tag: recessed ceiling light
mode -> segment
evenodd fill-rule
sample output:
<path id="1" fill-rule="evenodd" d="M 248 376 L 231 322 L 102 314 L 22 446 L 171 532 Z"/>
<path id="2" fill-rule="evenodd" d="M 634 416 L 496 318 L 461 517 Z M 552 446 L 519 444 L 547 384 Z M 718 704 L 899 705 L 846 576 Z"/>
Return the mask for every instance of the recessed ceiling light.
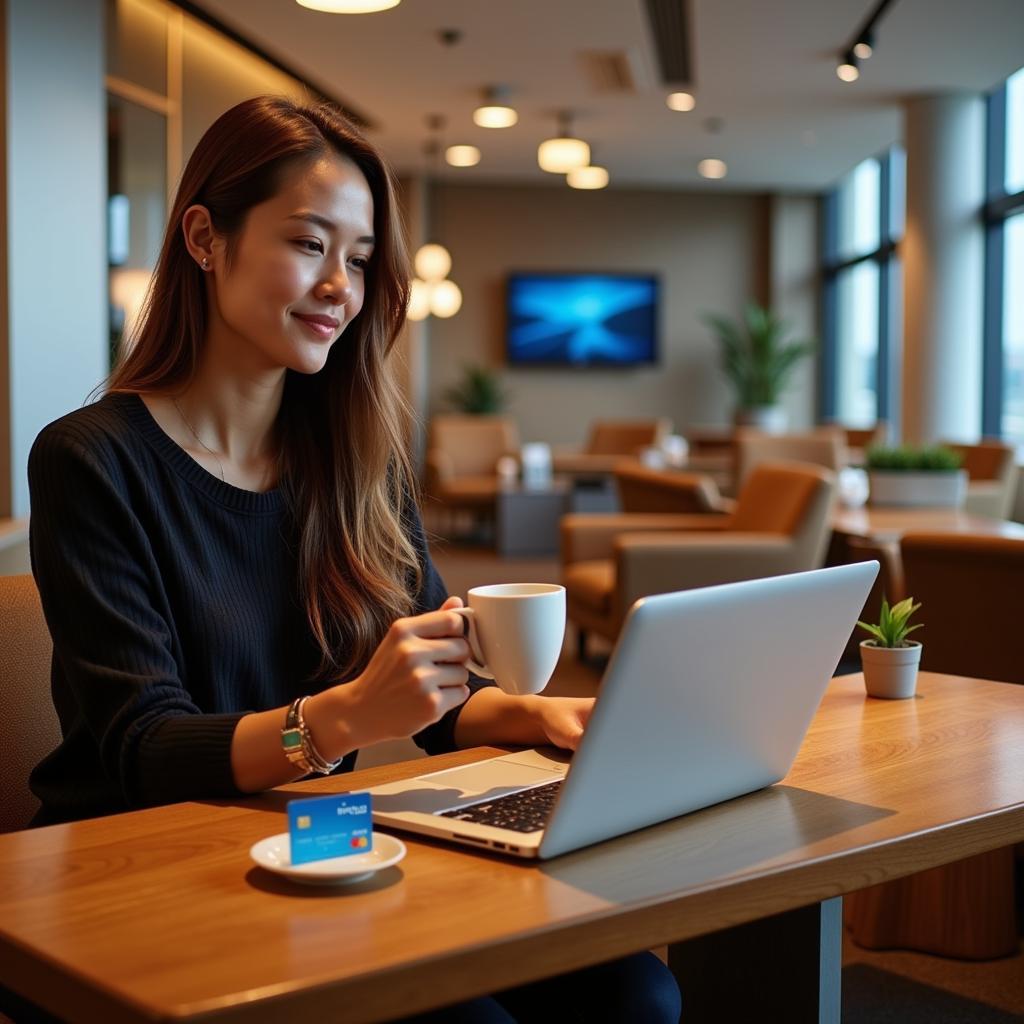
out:
<path id="1" fill-rule="evenodd" d="M 479 148 L 471 145 L 452 145 L 446 149 L 445 158 L 448 164 L 455 167 L 471 167 L 480 163 L 481 155 Z"/>
<path id="2" fill-rule="evenodd" d="M 567 183 L 572 187 L 578 189 L 593 190 L 605 188 L 609 181 L 609 174 L 606 168 L 594 165 L 572 169 L 566 174 Z"/>
<path id="3" fill-rule="evenodd" d="M 397 7 L 401 0 L 295 0 L 299 5 L 312 10 L 328 13 L 351 14 L 373 13 Z"/>
<path id="4" fill-rule="evenodd" d="M 696 104 L 696 100 L 692 94 L 685 92 L 675 92 L 670 94 L 666 98 L 666 103 L 670 109 L 682 112 L 687 112 L 693 110 Z"/>
<path id="5" fill-rule="evenodd" d="M 708 158 L 700 161 L 698 165 L 698 172 L 702 177 L 710 179 L 720 179 L 725 177 L 728 169 L 725 162 L 716 158 Z"/>

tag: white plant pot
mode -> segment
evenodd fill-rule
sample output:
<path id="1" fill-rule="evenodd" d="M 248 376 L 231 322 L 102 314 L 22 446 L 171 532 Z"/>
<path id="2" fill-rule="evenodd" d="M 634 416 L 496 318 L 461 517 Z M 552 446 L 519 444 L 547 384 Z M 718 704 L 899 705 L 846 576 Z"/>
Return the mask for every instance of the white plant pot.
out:
<path id="1" fill-rule="evenodd" d="M 868 471 L 869 483 L 869 503 L 874 506 L 962 507 L 966 497 L 968 475 L 964 469 L 948 471 L 924 471 L 916 472 L 872 469 Z"/>
<path id="2" fill-rule="evenodd" d="M 777 405 L 741 408 L 736 411 L 735 416 L 736 425 L 750 427 L 761 430 L 767 433 L 784 433 L 787 427 L 787 412 L 783 406 Z"/>
<path id="3" fill-rule="evenodd" d="M 922 648 L 921 642 L 906 640 L 906 646 L 891 648 L 875 646 L 874 641 L 865 640 L 860 643 L 861 659 L 866 691 L 872 697 L 887 699 L 905 699 L 915 696 L 918 670 Z"/>

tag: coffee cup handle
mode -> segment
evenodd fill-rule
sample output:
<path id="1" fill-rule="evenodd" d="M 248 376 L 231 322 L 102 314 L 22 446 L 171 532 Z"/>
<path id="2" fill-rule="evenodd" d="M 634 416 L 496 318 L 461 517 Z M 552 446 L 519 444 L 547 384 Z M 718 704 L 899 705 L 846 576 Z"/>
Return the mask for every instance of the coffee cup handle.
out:
<path id="1" fill-rule="evenodd" d="M 469 669 L 477 675 L 487 679 L 494 679 L 495 677 L 485 665 L 481 651 L 474 612 L 471 607 L 462 607 L 451 610 L 463 617 L 464 621 L 463 635 L 470 649 L 471 657 L 467 659 L 466 664 Z"/>

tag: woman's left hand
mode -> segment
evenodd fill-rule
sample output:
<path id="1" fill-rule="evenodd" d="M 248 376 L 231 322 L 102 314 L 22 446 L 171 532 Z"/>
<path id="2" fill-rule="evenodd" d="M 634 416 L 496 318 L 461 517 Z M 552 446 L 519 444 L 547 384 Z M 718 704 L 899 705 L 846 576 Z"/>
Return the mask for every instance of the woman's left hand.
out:
<path id="1" fill-rule="evenodd" d="M 540 697 L 536 702 L 536 712 L 539 724 L 547 742 L 555 746 L 576 751 L 594 705 L 594 698 Z"/>

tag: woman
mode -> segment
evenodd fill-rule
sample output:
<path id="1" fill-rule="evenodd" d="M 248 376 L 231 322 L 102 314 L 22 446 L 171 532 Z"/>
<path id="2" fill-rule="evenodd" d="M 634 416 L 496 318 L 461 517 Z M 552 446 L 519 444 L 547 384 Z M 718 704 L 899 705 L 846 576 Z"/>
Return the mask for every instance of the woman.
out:
<path id="1" fill-rule="evenodd" d="M 150 804 L 257 792 L 317 771 L 351 770 L 359 746 L 411 734 L 429 753 L 485 743 L 550 743 L 574 749 L 586 723 L 591 700 L 511 696 L 468 675 L 461 621 L 430 560 L 416 507 L 413 475 L 404 445 L 408 421 L 387 361 L 404 318 L 409 277 L 389 172 L 372 146 L 332 107 L 307 108 L 264 96 L 226 112 L 201 139 L 182 177 L 140 328 L 99 401 L 52 424 L 39 435 L 30 458 L 33 566 L 54 643 L 53 691 L 64 740 L 33 772 L 32 788 L 41 801 L 40 824 Z M 587 974 L 588 992 L 610 986 L 602 1010 L 617 993 L 647 999 L 673 1019 L 674 984 L 654 958 L 636 957 Z M 510 1020 L 494 999 L 460 1007 L 467 1020 Z M 576 1003 L 573 975 L 544 985 L 541 1006 L 563 991 Z M 302 744 L 286 748 L 282 742 L 286 720 L 302 725 Z M 531 1020 L 528 988 L 507 997 Z"/>

